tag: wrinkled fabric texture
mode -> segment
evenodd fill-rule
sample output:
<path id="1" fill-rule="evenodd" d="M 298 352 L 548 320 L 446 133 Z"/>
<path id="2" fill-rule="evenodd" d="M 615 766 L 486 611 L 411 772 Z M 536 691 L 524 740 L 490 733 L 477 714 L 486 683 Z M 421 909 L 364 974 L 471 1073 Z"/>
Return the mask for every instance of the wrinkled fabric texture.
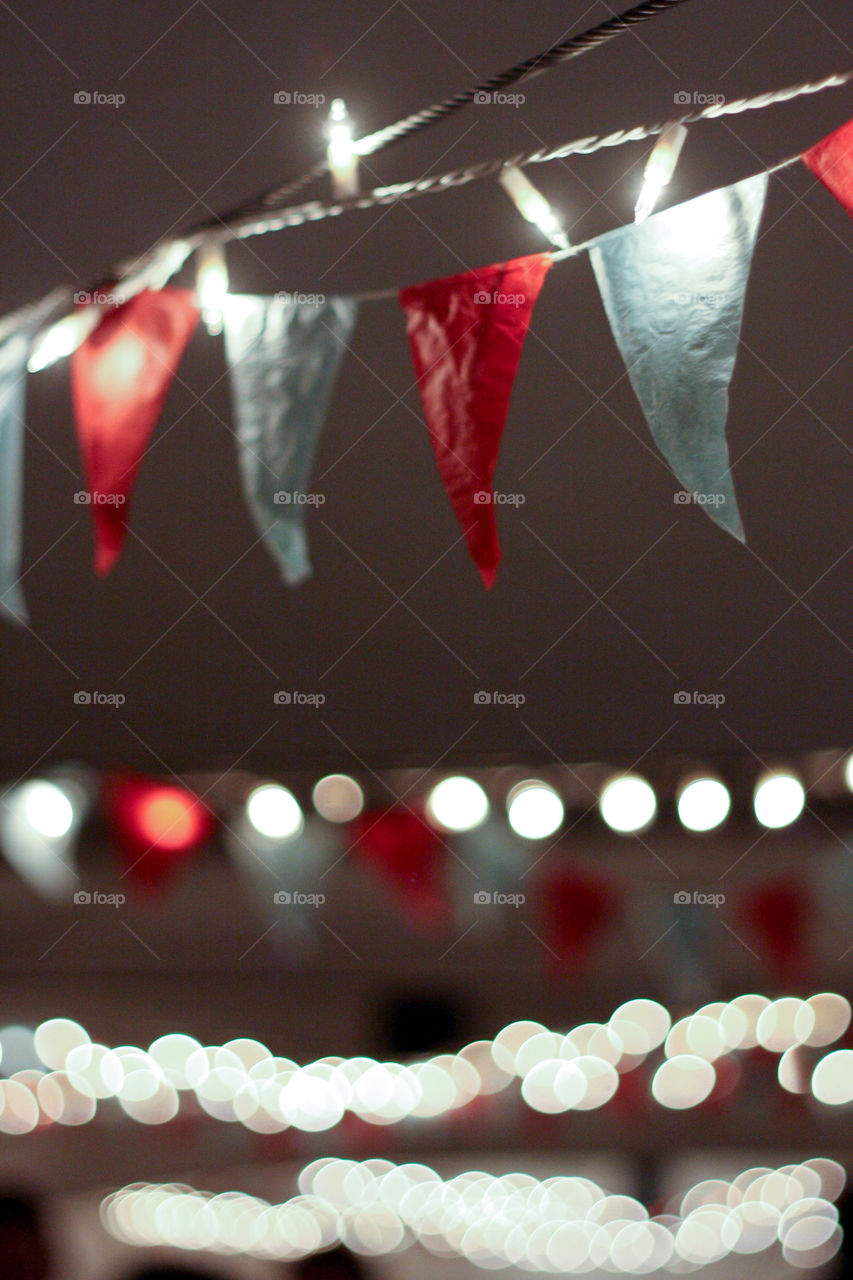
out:
<path id="1" fill-rule="evenodd" d="M 542 253 L 406 288 L 399 295 L 407 320 L 407 333 L 430 439 L 442 481 L 486 588 L 493 584 L 500 558 L 492 488 L 492 481 L 513 385 L 533 308 L 553 258 Z"/>
<path id="2" fill-rule="evenodd" d="M 836 198 L 849 215 L 853 218 L 853 119 L 839 129 L 805 152 L 802 157 L 803 161 L 810 170 Z"/>
<path id="3" fill-rule="evenodd" d="M 158 292 L 144 291 L 107 315 L 71 357 L 71 389 L 78 439 L 91 502 L 95 540 L 95 570 L 100 576 L 108 573 L 121 553 L 126 534 L 130 500 L 138 470 L 181 359 L 199 319 L 192 291 L 168 288 Z"/>
<path id="4" fill-rule="evenodd" d="M 618 229 L 597 239 L 590 256 L 608 319 L 654 439 L 685 491 L 674 500 L 697 503 L 717 523 L 743 542 L 744 533 L 731 476 L 725 430 L 728 411 L 728 390 L 734 369 L 751 262 L 766 195 L 768 175 L 762 174 L 667 210 L 640 224 Z"/>
<path id="5" fill-rule="evenodd" d="M 304 525 L 306 494 L 320 437 L 344 353 L 355 326 L 358 304 L 349 298 L 329 298 L 317 306 L 278 297 L 229 296 L 224 314 L 225 344 L 239 452 L 239 467 L 245 496 L 258 531 L 263 534 L 287 585 L 297 585 L 312 573 Z"/>
<path id="6" fill-rule="evenodd" d="M 30 335 L 21 332 L 10 335 L 0 346 L 0 616 L 19 625 L 28 624 L 29 616 L 20 579 L 22 537 L 23 462 L 24 422 L 27 371 L 26 367 L 30 346 Z"/>

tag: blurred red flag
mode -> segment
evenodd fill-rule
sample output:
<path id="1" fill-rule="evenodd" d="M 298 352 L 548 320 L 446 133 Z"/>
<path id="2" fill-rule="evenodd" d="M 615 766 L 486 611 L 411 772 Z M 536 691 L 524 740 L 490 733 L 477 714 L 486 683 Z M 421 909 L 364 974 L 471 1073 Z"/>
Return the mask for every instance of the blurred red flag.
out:
<path id="1" fill-rule="evenodd" d="M 836 198 L 853 218 L 853 119 L 804 153 L 802 159 L 810 170 Z"/>
<path id="2" fill-rule="evenodd" d="M 579 872 L 573 869 L 563 869 L 552 874 L 543 884 L 544 913 L 547 925 L 549 946 L 561 964 L 572 966 L 580 964 L 586 959 L 592 946 L 611 917 L 614 905 L 611 889 L 603 879 Z"/>
<path id="3" fill-rule="evenodd" d="M 407 333 L 431 443 L 443 483 L 486 587 L 493 585 L 500 557 L 491 483 L 513 385 L 534 305 L 552 260 L 549 254 L 537 254 L 413 286 L 400 291 L 400 301 L 407 318 Z"/>
<path id="4" fill-rule="evenodd" d="M 743 917 L 757 936 L 763 953 L 761 958 L 783 979 L 802 977 L 806 954 L 807 925 L 811 912 L 811 901 L 805 889 L 793 880 L 781 879 L 752 889 L 746 895 L 741 910 Z"/>
<path id="5" fill-rule="evenodd" d="M 410 921 L 420 927 L 432 928 L 445 922 L 450 913 L 445 884 L 445 851 L 440 837 L 418 814 L 404 808 L 393 807 L 382 811 L 367 812 L 351 824 L 350 831 L 356 853 L 388 882 L 403 906 Z"/>
<path id="6" fill-rule="evenodd" d="M 181 358 L 197 324 L 199 314 L 192 291 L 169 288 L 158 292 L 143 291 L 107 315 L 71 357 L 71 389 L 78 439 L 91 500 L 95 539 L 95 570 L 100 576 L 108 573 L 119 556 L 125 539 L 129 504 L 140 464 Z"/>

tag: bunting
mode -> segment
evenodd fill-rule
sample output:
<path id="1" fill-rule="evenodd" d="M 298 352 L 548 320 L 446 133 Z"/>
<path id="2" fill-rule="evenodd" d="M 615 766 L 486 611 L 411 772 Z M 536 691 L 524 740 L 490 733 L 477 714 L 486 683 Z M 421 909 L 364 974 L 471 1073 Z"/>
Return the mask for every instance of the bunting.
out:
<path id="1" fill-rule="evenodd" d="M 491 485 L 511 394 L 533 308 L 553 258 L 541 253 L 403 289 L 399 296 L 407 321 L 407 333 L 429 434 L 440 475 L 475 562 L 488 589 L 494 583 L 500 556 Z"/>
<path id="2" fill-rule="evenodd" d="M 30 346 L 30 335 L 21 331 L 10 334 L 0 345 L 0 615 L 21 626 L 30 622 L 20 578 L 22 535 L 21 530 L 23 479 L 24 410 L 26 390 L 26 367 Z"/>
<path id="3" fill-rule="evenodd" d="M 357 302 L 347 298 L 330 298 L 314 303 L 302 303 L 282 294 L 270 297 L 229 296 L 224 312 L 225 342 L 239 453 L 239 467 L 245 496 L 256 526 L 279 564 L 284 581 L 293 587 L 311 574 L 304 524 L 305 507 L 311 498 L 307 491 L 317 446 L 341 363 L 356 322 Z"/>
<path id="4" fill-rule="evenodd" d="M 734 368 L 753 251 L 766 196 L 768 174 L 762 174 L 664 211 L 640 224 L 620 228 L 597 239 L 590 254 L 605 310 L 632 384 L 654 438 L 685 491 L 674 500 L 697 503 L 718 524 L 744 542 L 744 533 L 730 470 L 725 430 L 728 408 L 728 390 Z"/>
<path id="5" fill-rule="evenodd" d="M 836 198 L 849 215 L 853 218 L 853 119 L 805 152 L 802 158 L 808 168 Z"/>
<path id="6" fill-rule="evenodd" d="M 128 506 L 139 468 L 181 358 L 197 324 L 199 314 L 190 291 L 168 288 L 155 292 L 145 290 L 108 314 L 75 352 L 71 364 L 72 400 L 92 511 L 96 546 L 95 571 L 106 576 L 120 555 L 126 535 Z"/>
<path id="7" fill-rule="evenodd" d="M 367 864 L 373 867 L 395 892 L 411 923 L 419 928 L 431 929 L 445 921 L 449 914 L 445 882 L 445 848 L 441 837 L 416 813 L 406 808 L 394 807 L 385 810 L 364 813 L 350 827 L 354 852 Z"/>

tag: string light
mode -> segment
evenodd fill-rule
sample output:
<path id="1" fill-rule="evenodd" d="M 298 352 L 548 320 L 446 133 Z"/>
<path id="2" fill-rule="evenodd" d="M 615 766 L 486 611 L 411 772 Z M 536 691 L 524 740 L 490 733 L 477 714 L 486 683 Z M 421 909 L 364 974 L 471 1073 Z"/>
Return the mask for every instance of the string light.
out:
<path id="1" fill-rule="evenodd" d="M 779 829 L 793 823 L 801 814 L 805 805 L 805 791 L 800 781 L 790 773 L 779 772 L 764 775 L 757 784 L 754 795 L 754 809 L 757 820 L 764 826 L 770 829 Z"/>
<path id="2" fill-rule="evenodd" d="M 498 174 L 499 182 L 525 220 L 537 226 L 550 241 L 561 249 L 570 249 L 570 241 L 559 219 L 547 200 L 521 169 L 513 165 L 505 165 Z"/>
<path id="3" fill-rule="evenodd" d="M 223 324 L 223 312 L 229 289 L 229 278 L 224 245 L 221 241 L 207 241 L 197 249 L 197 280 L 196 291 L 202 314 L 202 318 L 210 335 L 215 336 L 222 332 Z"/>
<path id="4" fill-rule="evenodd" d="M 641 192 L 635 208 L 635 222 L 642 223 L 651 215 L 662 193 L 671 180 L 687 136 L 687 129 L 683 124 L 675 123 L 664 129 L 650 155 L 645 167 Z"/>
<path id="5" fill-rule="evenodd" d="M 49 367 L 61 359 L 71 355 L 95 329 L 101 318 L 101 308 L 95 305 L 81 307 L 51 326 L 36 338 L 27 365 L 29 372 L 34 373 Z"/>
<path id="6" fill-rule="evenodd" d="M 434 787 L 427 801 L 427 814 L 444 830 L 462 832 L 476 828 L 484 822 L 489 812 L 489 801 L 483 788 L 472 779 L 460 776 L 445 778 Z"/>
<path id="7" fill-rule="evenodd" d="M 678 796 L 677 809 L 679 818 L 683 826 L 690 831 L 703 832 L 713 830 L 722 824 L 728 815 L 731 805 L 731 800 L 728 790 L 719 780 L 708 777 L 693 778 L 683 786 Z"/>
<path id="8" fill-rule="evenodd" d="M 612 779 L 604 786 L 599 801 L 600 814 L 607 826 L 620 833 L 627 834 L 640 832 L 646 829 L 653 821 L 657 808 L 655 793 L 649 783 L 639 776 L 626 774 Z"/>
<path id="9" fill-rule="evenodd" d="M 564 806 L 557 792 L 546 783 L 534 780 L 521 782 L 511 790 L 507 799 L 507 818 L 512 829 L 523 838 L 531 840 L 545 839 L 558 830 L 564 820 Z"/>
<path id="10" fill-rule="evenodd" d="M 246 806 L 246 817 L 253 828 L 263 836 L 272 839 L 293 839 L 303 831 L 304 820 L 301 808 L 292 793 L 286 788 L 273 784 L 266 784 L 254 789 L 248 798 Z"/>
<path id="11" fill-rule="evenodd" d="M 718 1261 L 730 1254 L 755 1255 L 781 1243 L 787 1261 L 803 1269 L 822 1265 L 839 1249 L 842 1237 L 835 1204 L 847 1181 L 839 1163 L 819 1157 L 776 1169 L 748 1168 L 730 1180 L 705 1178 L 677 1197 L 670 1213 L 651 1216 L 645 1206 L 631 1195 L 609 1193 L 590 1177 L 562 1175 L 541 1180 L 520 1171 L 494 1175 L 481 1170 L 460 1173 L 446 1180 L 428 1165 L 372 1159 L 363 1162 L 324 1157 L 304 1167 L 298 1175 L 298 1194 L 279 1206 L 242 1192 L 209 1193 L 178 1184 L 131 1184 L 105 1197 L 100 1206 L 101 1223 L 112 1238 L 137 1247 L 165 1246 L 291 1261 L 342 1243 L 355 1253 L 380 1257 L 418 1244 L 437 1256 L 462 1257 L 482 1269 L 513 1267 L 545 1273 L 603 1270 L 619 1274 L 644 1274 L 663 1269 L 678 1273 Z"/>
<path id="12" fill-rule="evenodd" d="M 334 99 L 331 104 L 327 128 L 328 142 L 327 157 L 332 183 L 334 199 L 346 199 L 357 195 L 359 190 L 358 169 L 358 153 L 353 135 L 353 125 L 344 101 L 340 99 Z"/>

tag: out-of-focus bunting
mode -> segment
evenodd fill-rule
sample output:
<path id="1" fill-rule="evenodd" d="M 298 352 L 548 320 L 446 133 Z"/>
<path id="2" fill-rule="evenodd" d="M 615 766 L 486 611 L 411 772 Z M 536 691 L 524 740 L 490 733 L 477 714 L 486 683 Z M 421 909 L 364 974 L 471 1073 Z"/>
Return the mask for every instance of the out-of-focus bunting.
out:
<path id="1" fill-rule="evenodd" d="M 500 557 L 493 502 L 492 481 L 512 390 L 533 309 L 552 258 L 541 253 L 406 288 L 399 295 L 407 320 L 407 332 L 426 421 L 437 465 L 457 519 L 464 530 L 469 549 L 487 587 L 493 585 Z"/>
<path id="2" fill-rule="evenodd" d="M 244 493 L 257 529 L 263 534 L 287 584 L 297 585 L 310 575 L 311 569 L 304 526 L 306 492 L 319 440 L 341 363 L 356 322 L 357 302 L 347 298 L 329 298 L 315 304 L 295 301 L 284 295 L 267 296 L 228 296 L 224 313 L 226 351 L 239 452 L 239 465 Z"/>
<path id="3" fill-rule="evenodd" d="M 615 905 L 613 890 L 602 877 L 588 874 L 572 868 L 563 868 L 549 875 L 542 887 L 542 905 L 544 910 L 549 954 L 559 965 L 571 968 L 583 966 L 591 948 L 613 917 Z"/>
<path id="4" fill-rule="evenodd" d="M 28 624 L 29 618 L 20 578 L 22 533 L 21 525 L 22 513 L 24 418 L 27 375 L 26 366 L 30 348 L 30 334 L 18 332 L 7 337 L 0 347 L 0 612 L 7 620 L 20 624 Z"/>
<path id="5" fill-rule="evenodd" d="M 773 882 L 757 884 L 745 893 L 740 912 L 758 940 L 760 957 L 776 976 L 786 980 L 802 975 L 807 959 L 809 926 L 812 916 L 812 904 L 810 892 L 805 886 L 791 878 L 781 878 Z"/>
<path id="6" fill-rule="evenodd" d="M 728 390 L 734 368 L 752 256 L 766 196 L 768 175 L 762 174 L 672 208 L 636 225 L 627 226 L 598 238 L 590 254 L 605 310 L 632 383 L 654 438 L 685 491 L 684 500 L 701 505 L 710 517 L 743 542 L 744 534 L 730 470 L 725 430 L 728 408 Z"/>
<path id="7" fill-rule="evenodd" d="M 447 851 L 441 837 L 416 813 L 400 806 L 379 811 L 368 811 L 349 826 L 354 854 L 373 869 L 393 890 L 410 923 L 419 928 L 429 930 L 444 924 L 449 916 L 445 874 Z"/>
<path id="8" fill-rule="evenodd" d="M 99 576 L 108 573 L 120 554 L 126 534 L 129 502 L 141 462 L 183 354 L 197 324 L 199 315 L 191 291 L 167 288 L 157 292 L 143 291 L 107 315 L 71 357 L 72 400 L 92 510 L 96 543 L 95 568 Z"/>
<path id="9" fill-rule="evenodd" d="M 802 159 L 809 169 L 838 200 L 851 217 L 853 217 L 853 119 L 803 154 Z"/>

